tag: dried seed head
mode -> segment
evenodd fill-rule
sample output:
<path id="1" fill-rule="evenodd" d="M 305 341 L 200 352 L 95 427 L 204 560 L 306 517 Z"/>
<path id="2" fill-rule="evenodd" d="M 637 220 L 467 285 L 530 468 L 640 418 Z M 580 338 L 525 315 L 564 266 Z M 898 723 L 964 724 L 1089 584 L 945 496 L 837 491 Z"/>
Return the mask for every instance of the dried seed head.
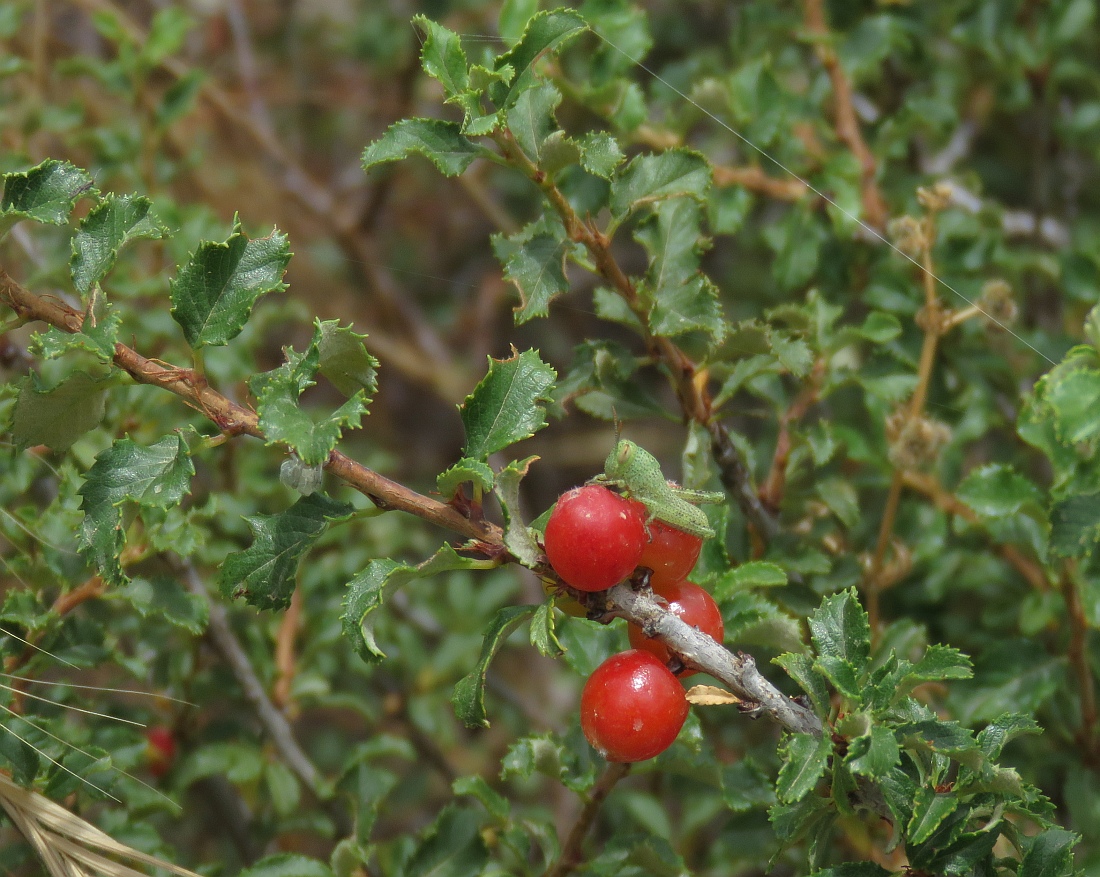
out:
<path id="1" fill-rule="evenodd" d="M 987 324 L 992 329 L 1002 329 L 1016 320 L 1018 316 L 1018 307 L 1011 288 L 1005 281 L 997 279 L 988 282 L 983 286 L 978 303 Z"/>
<path id="2" fill-rule="evenodd" d="M 925 417 L 911 418 L 906 410 L 900 409 L 892 414 L 886 421 L 886 434 L 889 445 L 889 459 L 894 466 L 904 471 L 919 470 L 934 462 L 939 453 L 951 438 L 950 428 L 945 424 Z"/>
<path id="3" fill-rule="evenodd" d="M 918 202 L 929 212 L 938 212 L 947 208 L 952 202 L 953 188 L 950 183 L 941 181 L 930 187 L 922 187 L 917 189 Z"/>
<path id="4" fill-rule="evenodd" d="M 896 246 L 905 254 L 914 257 L 920 254 L 927 246 L 927 238 L 922 223 L 917 219 L 907 215 L 890 220 L 888 227 L 888 233 Z"/>

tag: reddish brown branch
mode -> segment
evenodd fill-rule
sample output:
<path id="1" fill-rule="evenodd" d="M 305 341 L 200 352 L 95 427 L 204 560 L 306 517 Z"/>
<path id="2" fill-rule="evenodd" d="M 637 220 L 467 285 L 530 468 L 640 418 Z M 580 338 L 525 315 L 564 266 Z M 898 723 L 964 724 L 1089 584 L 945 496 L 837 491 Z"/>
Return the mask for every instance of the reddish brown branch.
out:
<path id="1" fill-rule="evenodd" d="M 852 87 L 831 44 L 831 35 L 825 17 L 824 0 L 805 0 L 805 22 L 807 30 L 814 39 L 816 52 L 826 70 L 833 87 L 835 127 L 838 138 L 847 146 L 857 160 L 860 168 L 860 183 L 864 220 L 874 229 L 883 230 L 890 215 L 876 181 L 877 164 L 874 156 L 863 138 L 854 106 Z"/>
<path id="2" fill-rule="evenodd" d="M 810 189 L 802 180 L 796 179 L 787 180 L 770 177 L 758 166 L 733 167 L 714 165 L 713 170 L 714 184 L 720 187 L 740 186 L 752 192 L 783 201 L 797 201 L 804 197 Z"/>
<path id="3" fill-rule="evenodd" d="M 819 358 L 815 363 L 806 383 L 787 410 L 780 418 L 778 434 L 772 464 L 768 475 L 760 490 L 761 501 L 773 511 L 779 511 L 785 489 L 786 470 L 792 448 L 790 430 L 791 424 L 800 421 L 817 401 L 825 373 L 825 361 Z"/>
<path id="4" fill-rule="evenodd" d="M 1071 570 L 1066 571 L 1062 579 L 1062 592 L 1066 605 L 1070 631 L 1070 639 L 1067 650 L 1067 657 L 1076 677 L 1081 709 L 1081 727 L 1078 733 L 1078 742 L 1084 751 L 1086 761 L 1095 765 L 1100 757 L 1098 750 L 1097 728 L 1098 718 L 1096 696 L 1096 685 L 1089 659 L 1087 641 L 1089 626 L 1076 582 Z"/>
<path id="5" fill-rule="evenodd" d="M 610 763 L 595 785 L 585 805 L 571 829 L 557 864 L 546 872 L 546 877 L 565 877 L 578 867 L 583 861 L 583 843 L 593 824 L 604 802 L 617 783 L 629 773 L 631 767 L 629 763 Z"/>

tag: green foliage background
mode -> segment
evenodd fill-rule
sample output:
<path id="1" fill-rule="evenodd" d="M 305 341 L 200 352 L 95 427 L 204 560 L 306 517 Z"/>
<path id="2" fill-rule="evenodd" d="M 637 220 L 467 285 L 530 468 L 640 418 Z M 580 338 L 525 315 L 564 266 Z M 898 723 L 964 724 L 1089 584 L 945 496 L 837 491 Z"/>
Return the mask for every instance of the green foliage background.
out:
<path id="1" fill-rule="evenodd" d="M 135 847 L 208 874 L 885 874 L 1100 874 L 1100 743 L 1097 708 L 1100 505 L 1100 205 L 1096 199 L 1100 68 L 1095 0 L 805 3 L 592 1 L 555 11 L 535 2 L 126 4 L 11 1 L 0 7 L 1 314 L 0 651 L 4 658 L 2 769 Z M 563 490 L 598 474 L 616 438 L 616 421 L 686 486 L 728 490 L 696 575 L 720 600 L 730 649 L 751 653 L 767 678 L 805 701 L 829 734 L 796 733 L 728 707 L 697 707 L 674 748 L 615 784 L 580 733 L 575 709 L 585 674 L 626 643 L 624 626 L 565 617 L 546 600 L 534 522 Z M 180 750 L 167 775 L 153 777 L 142 730 L 60 705 L 171 727 Z M 197 393 L 186 401 L 126 376 L 115 344 L 130 347 Z M 393 481 L 423 520 L 373 507 L 351 460 Z M 37 874 L 31 850 L 5 825 L 0 870 Z M 76 311 L 50 328 L 15 304 L 16 289 Z"/>

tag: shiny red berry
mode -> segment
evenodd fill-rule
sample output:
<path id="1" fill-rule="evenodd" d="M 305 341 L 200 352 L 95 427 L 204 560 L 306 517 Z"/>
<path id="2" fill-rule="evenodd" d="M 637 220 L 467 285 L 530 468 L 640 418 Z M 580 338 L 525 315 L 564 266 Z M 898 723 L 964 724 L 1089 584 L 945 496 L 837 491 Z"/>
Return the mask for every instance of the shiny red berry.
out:
<path id="1" fill-rule="evenodd" d="M 592 592 L 605 590 L 627 578 L 637 566 L 647 537 L 644 522 L 644 508 L 601 485 L 593 484 L 570 490 L 560 497 L 547 522 L 544 535 L 544 547 L 552 568 L 569 585 L 579 590 Z"/>
<path id="2" fill-rule="evenodd" d="M 177 745 L 172 729 L 162 725 L 148 727 L 145 732 L 146 742 L 146 755 L 149 771 L 154 777 L 161 778 L 169 771 L 176 757 Z"/>
<path id="3" fill-rule="evenodd" d="M 653 572 L 650 583 L 654 587 L 681 582 L 691 573 L 698 559 L 702 545 L 702 538 L 675 528 L 659 520 L 654 520 L 648 523 L 649 539 L 643 550 L 639 565 L 650 568 Z"/>
<path id="4" fill-rule="evenodd" d="M 669 611 L 677 615 L 685 622 L 721 643 L 724 637 L 724 624 L 719 608 L 709 593 L 701 587 L 691 582 L 683 581 L 653 588 L 655 594 L 667 601 Z M 642 629 L 633 624 L 628 624 L 628 637 L 632 647 L 650 653 L 667 665 L 671 657 L 667 648 L 659 639 L 648 637 Z M 683 670 L 678 674 L 682 677 L 694 675 L 696 670 Z"/>
<path id="5" fill-rule="evenodd" d="M 637 762 L 657 756 L 672 744 L 685 722 L 689 708 L 683 688 L 666 666 L 648 652 L 631 650 L 613 656 L 600 665 L 588 679 L 582 693 L 580 712 L 581 727 L 590 744 L 611 762 Z"/>

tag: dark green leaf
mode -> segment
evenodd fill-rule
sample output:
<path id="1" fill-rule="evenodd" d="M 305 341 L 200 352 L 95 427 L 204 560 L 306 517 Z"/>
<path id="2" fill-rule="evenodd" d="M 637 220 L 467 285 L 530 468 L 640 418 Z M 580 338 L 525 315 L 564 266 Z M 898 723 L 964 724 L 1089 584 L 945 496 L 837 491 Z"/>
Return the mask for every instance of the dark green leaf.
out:
<path id="1" fill-rule="evenodd" d="M 477 799 L 494 819 L 503 823 L 508 819 L 510 808 L 508 799 L 490 787 L 482 777 L 476 775 L 457 778 L 452 784 L 452 790 L 456 796 L 468 795 Z"/>
<path id="2" fill-rule="evenodd" d="M 316 420 L 300 405 L 300 397 L 305 390 L 314 385 L 314 377 L 320 366 L 322 342 L 326 325 L 318 321 L 309 347 L 301 355 L 289 348 L 285 349 L 287 362 L 278 368 L 252 377 L 248 384 L 257 401 L 259 424 L 270 444 L 278 442 L 286 444 L 305 464 L 313 466 L 325 464 L 346 427 L 358 427 L 366 407 L 365 390 L 359 389 L 342 405 L 326 417 Z"/>
<path id="3" fill-rule="evenodd" d="M 1046 399 L 1051 407 L 1057 432 L 1063 442 L 1069 444 L 1096 440 L 1100 433 L 1100 370 L 1092 368 L 1076 368 L 1066 373 L 1061 373 L 1047 384 Z"/>
<path id="4" fill-rule="evenodd" d="M 1022 734 L 1037 734 L 1042 732 L 1041 726 L 1032 718 L 1021 714 L 1006 714 L 997 718 L 979 733 L 977 739 L 982 751 L 991 759 L 999 758 L 1004 746 L 1013 739 Z"/>
<path id="5" fill-rule="evenodd" d="M 87 313 L 83 319 L 81 331 L 70 333 L 51 326 L 46 332 L 37 334 L 33 338 L 30 348 L 32 352 L 38 353 L 47 358 L 55 358 L 74 350 L 83 350 L 94 354 L 101 362 L 111 363 L 115 354 L 118 331 L 122 319 L 121 314 L 107 305 L 101 314 Z"/>
<path id="6" fill-rule="evenodd" d="M 56 225 L 65 225 L 76 201 L 82 194 L 94 191 L 92 179 L 87 172 L 67 162 L 48 159 L 26 172 L 5 174 L 3 195 L 0 199 L 0 238 L 19 221 L 25 219 Z"/>
<path id="7" fill-rule="evenodd" d="M 286 286 L 282 279 L 291 255 L 286 236 L 274 231 L 269 237 L 251 240 L 243 233 L 239 219 L 235 217 L 232 234 L 223 242 L 202 242 L 170 284 L 172 315 L 182 328 L 189 345 L 193 348 L 224 345 L 240 333 L 248 319 L 257 299 L 263 295 L 284 290 Z"/>
<path id="8" fill-rule="evenodd" d="M 1089 557 L 1100 538 L 1100 492 L 1086 495 L 1078 495 L 1055 503 L 1050 513 L 1051 528 L 1050 539 L 1050 551 L 1057 556 L 1071 558 Z"/>
<path id="9" fill-rule="evenodd" d="M 481 835 L 481 816 L 473 809 L 452 804 L 445 808 L 417 847 L 403 872 L 406 877 L 480 877 L 488 860 L 488 853 Z"/>
<path id="10" fill-rule="evenodd" d="M 552 401 L 548 394 L 556 377 L 555 371 L 540 359 L 537 351 L 530 350 L 503 360 L 489 360 L 489 371 L 462 405 L 460 412 L 466 435 L 464 456 L 482 460 L 510 445 L 529 437 L 546 425 L 544 402 Z"/>
<path id="11" fill-rule="evenodd" d="M 386 587 L 399 587 L 411 581 L 457 570 L 479 569 L 485 565 L 483 561 L 458 555 L 450 545 L 444 545 L 431 558 L 416 566 L 400 564 L 388 559 L 370 561 L 363 571 L 348 583 L 348 590 L 343 602 L 342 626 L 344 634 L 364 661 L 373 664 L 386 656 L 376 644 L 368 616 L 381 605 Z"/>
<path id="12" fill-rule="evenodd" d="M 906 747 L 920 749 L 945 755 L 973 769 L 979 767 L 984 761 L 984 756 L 971 731 L 954 722 L 931 719 L 900 725 L 895 732 Z"/>
<path id="13" fill-rule="evenodd" d="M 455 686 L 452 701 L 457 716 L 468 727 L 488 727 L 484 704 L 484 687 L 489 665 L 509 635 L 520 622 L 535 614 L 537 606 L 507 606 L 497 612 L 485 632 L 481 653 L 476 668 Z"/>
<path id="14" fill-rule="evenodd" d="M 776 564 L 764 561 L 751 561 L 739 565 L 721 575 L 713 588 L 712 593 L 716 600 L 721 601 L 737 591 L 754 588 L 779 587 L 787 584 L 788 580 L 786 572 Z"/>
<path id="15" fill-rule="evenodd" d="M 285 608 L 291 599 L 301 558 L 332 522 L 347 519 L 353 511 L 352 505 L 337 502 L 319 493 L 301 497 L 293 506 L 278 514 L 246 517 L 255 537 L 248 549 L 228 555 L 222 565 L 220 576 L 221 591 L 228 597 L 241 598 L 260 609 Z"/>
<path id="16" fill-rule="evenodd" d="M 854 773 L 874 779 L 887 775 L 899 761 L 900 750 L 895 736 L 891 728 L 874 723 L 867 735 L 855 739 L 850 742 L 845 761 Z"/>
<path id="17" fill-rule="evenodd" d="M 774 662 L 783 668 L 788 674 L 808 695 L 816 713 L 822 717 L 827 716 L 829 712 L 830 702 L 829 694 L 825 679 L 815 667 L 812 659 L 807 655 L 795 653 L 786 653 L 775 658 Z"/>
<path id="18" fill-rule="evenodd" d="M 994 643 L 981 654 L 975 668 L 975 680 L 958 683 L 952 687 L 955 714 L 966 724 L 983 721 L 991 721 L 1007 713 L 1033 714 L 1067 682 L 1062 659 L 1051 656 L 1037 641 L 1020 638 L 1013 638 Z"/>
<path id="19" fill-rule="evenodd" d="M 319 355 L 318 370 L 344 395 L 350 397 L 362 390 L 368 400 L 373 397 L 377 389 L 377 378 L 378 360 L 368 351 L 364 342 L 367 336 L 355 332 L 349 327 L 341 327 L 338 321 L 318 321 L 314 324 L 319 333 L 317 340 Z"/>
<path id="20" fill-rule="evenodd" d="M 579 144 L 581 152 L 581 163 L 587 172 L 604 179 L 610 179 L 625 157 L 619 144 L 609 133 L 597 131 L 587 133 L 580 139 Z"/>
<path id="21" fill-rule="evenodd" d="M 610 209 L 616 218 L 621 218 L 642 206 L 656 201 L 686 196 L 703 200 L 711 181 L 711 172 L 706 160 L 699 154 L 688 149 L 678 148 L 655 155 L 638 155 L 612 180 Z"/>
<path id="22" fill-rule="evenodd" d="M 520 504 L 519 487 L 531 464 L 539 458 L 530 457 L 523 460 L 510 462 L 497 476 L 497 494 L 505 521 L 504 541 L 507 548 L 521 563 L 529 568 L 535 568 L 541 559 L 542 553 L 532 534 L 519 515 Z"/>
<path id="23" fill-rule="evenodd" d="M 796 733 L 788 736 L 780 752 L 783 763 L 780 769 L 776 788 L 779 800 L 785 803 L 791 803 L 799 801 L 812 791 L 825 772 L 833 748 L 831 739 L 827 734 L 819 737 L 808 734 Z"/>
<path id="24" fill-rule="evenodd" d="M 455 496 L 462 485 L 469 484 L 482 493 L 487 493 L 493 489 L 495 481 L 495 476 L 491 468 L 485 462 L 468 458 L 463 458 L 454 465 L 437 476 L 436 488 L 441 495 L 449 500 Z"/>
<path id="25" fill-rule="evenodd" d="M 394 124 L 377 140 L 366 147 L 362 156 L 363 169 L 367 170 L 379 164 L 401 160 L 412 154 L 419 154 L 429 159 L 441 173 L 447 176 L 457 176 L 464 172 L 474 160 L 485 152 L 482 148 L 462 134 L 461 126 L 456 123 L 438 120 L 420 118 L 400 120 Z"/>
<path id="26" fill-rule="evenodd" d="M 124 541 L 122 523 L 122 505 L 127 502 L 146 507 L 167 508 L 178 503 L 188 491 L 194 470 L 188 446 L 182 435 L 176 433 L 147 448 L 122 438 L 98 455 L 80 490 L 84 518 L 79 534 L 82 552 L 108 583 L 117 585 L 127 582 L 119 558 Z"/>
<path id="27" fill-rule="evenodd" d="M 561 92 L 550 83 L 543 83 L 523 92 L 507 113 L 508 128 L 527 157 L 536 164 L 541 164 L 543 158 L 542 149 L 547 137 L 557 128 L 554 113 L 561 100 Z"/>
<path id="28" fill-rule="evenodd" d="M 166 575 L 151 579 L 138 578 L 131 581 L 122 594 L 134 607 L 142 617 L 156 616 L 195 635 L 199 635 L 205 630 L 209 615 L 209 603 L 202 597 L 188 593 L 176 579 Z"/>
<path id="29" fill-rule="evenodd" d="M 554 610 L 555 600 L 551 598 L 539 605 L 531 622 L 531 643 L 542 654 L 549 657 L 558 657 L 564 654 L 565 648 L 556 637 L 556 618 Z"/>
<path id="30" fill-rule="evenodd" d="M 448 100 L 466 91 L 470 85 L 467 61 L 458 35 L 422 15 L 415 15 L 412 22 L 426 32 L 421 51 L 421 63 L 426 73 L 439 81 Z"/>
<path id="31" fill-rule="evenodd" d="M 142 238 L 161 238 L 168 232 L 152 212 L 150 201 L 145 197 L 129 195 L 117 196 L 109 193 L 84 217 L 72 242 L 71 273 L 75 287 L 83 294 L 87 294 L 94 284 L 99 283 L 114 266 L 119 250 L 130 241 Z"/>
<path id="32" fill-rule="evenodd" d="M 1073 849 L 1081 839 L 1077 834 L 1061 828 L 1048 828 L 1033 838 L 1024 855 L 1017 872 L 1017 877 L 1067 877 L 1079 873 L 1074 862 Z"/>
<path id="33" fill-rule="evenodd" d="M 938 794 L 932 789 L 919 787 L 913 805 L 913 814 L 908 826 L 908 841 L 915 844 L 923 843 L 938 829 L 944 820 L 956 810 L 960 802 L 958 796 L 951 794 Z"/>
<path id="34" fill-rule="evenodd" d="M 812 872 L 811 877 L 889 877 L 894 873 L 873 862 L 851 862 Z"/>
<path id="35" fill-rule="evenodd" d="M 546 234 L 539 234 L 519 244 L 507 257 L 505 264 L 505 277 L 515 284 L 520 295 L 520 305 L 515 310 L 515 322 L 521 324 L 533 318 L 547 315 L 550 302 L 557 296 L 568 290 L 569 285 L 565 272 L 565 261 L 571 249 L 571 243 L 562 237 Z"/>
<path id="36" fill-rule="evenodd" d="M 927 648 L 920 660 L 906 671 L 902 679 L 902 683 L 913 683 L 954 679 L 967 679 L 973 677 L 973 668 L 969 658 L 953 647 L 935 644 Z"/>
<path id="37" fill-rule="evenodd" d="M 998 464 L 991 464 L 972 471 L 957 489 L 957 496 L 984 519 L 1010 516 L 1016 514 L 1024 506 L 1030 504 L 1040 505 L 1043 501 L 1043 494 L 1034 483 L 1015 472 L 1011 467 Z"/>
<path id="38" fill-rule="evenodd" d="M 576 12 L 565 8 L 552 11 L 542 11 L 529 20 L 520 41 L 507 52 L 497 58 L 494 66 L 497 72 L 509 67 L 515 73 L 509 82 L 496 82 L 490 86 L 489 95 L 498 108 L 506 110 L 512 106 L 523 92 L 532 87 L 537 81 L 532 66 L 540 55 L 556 49 L 587 29 L 587 22 Z"/>
<path id="39" fill-rule="evenodd" d="M 20 449 L 36 445 L 44 445 L 59 453 L 64 453 L 83 434 L 99 425 L 103 417 L 105 395 L 112 382 L 110 378 L 96 378 L 84 372 L 75 372 L 54 388 L 38 389 L 38 376 L 33 374 L 23 383 L 12 414 L 12 440 Z"/>
<path id="40" fill-rule="evenodd" d="M 770 807 L 776 803 L 776 795 L 772 779 L 750 758 L 743 758 L 733 764 L 724 767 L 721 774 L 723 802 L 731 812 L 738 813 Z"/>
<path id="41" fill-rule="evenodd" d="M 848 676 L 848 667 L 857 678 L 865 672 L 868 664 L 870 647 L 870 630 L 867 616 L 853 588 L 825 599 L 809 620 L 812 641 L 817 652 L 820 664 L 833 679 L 833 674 Z M 852 691 L 846 689 L 845 693 L 851 695 Z"/>

